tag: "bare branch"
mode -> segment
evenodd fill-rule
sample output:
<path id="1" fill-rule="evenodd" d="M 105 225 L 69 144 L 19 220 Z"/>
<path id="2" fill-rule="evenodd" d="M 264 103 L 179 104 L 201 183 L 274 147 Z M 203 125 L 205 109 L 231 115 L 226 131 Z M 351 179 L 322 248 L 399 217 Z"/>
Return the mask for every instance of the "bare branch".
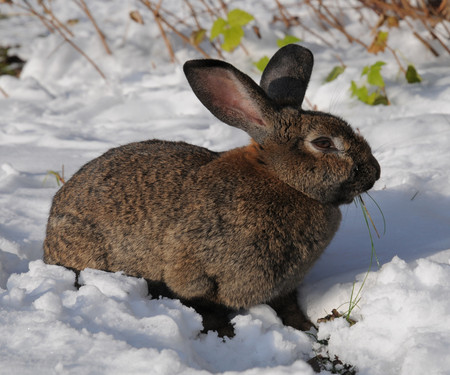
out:
<path id="1" fill-rule="evenodd" d="M 53 14 L 52 10 L 48 8 L 43 8 L 51 12 L 49 20 L 43 15 L 36 11 L 27 0 L 22 0 L 26 4 L 26 8 L 18 4 L 17 6 L 28 11 L 33 15 L 39 18 L 43 24 L 47 27 L 49 31 L 53 33 L 55 32 L 59 34 L 62 38 L 88 61 L 100 75 L 106 81 L 106 77 L 104 74 L 92 59 L 79 47 L 72 41 L 69 38 L 64 32 L 64 28 L 59 27 L 59 24 L 55 24 L 55 20 L 56 18 Z"/>
<path id="2" fill-rule="evenodd" d="M 3 95 L 5 98 L 9 98 L 9 96 L 5 90 L 1 87 L 0 86 L 0 91 Z"/>
<path id="3" fill-rule="evenodd" d="M 102 43 L 107 54 L 112 55 L 112 53 L 106 41 L 105 35 L 104 34 L 99 27 L 92 14 L 86 4 L 84 0 L 73 0 L 83 11 L 87 16 L 93 25 Z"/>

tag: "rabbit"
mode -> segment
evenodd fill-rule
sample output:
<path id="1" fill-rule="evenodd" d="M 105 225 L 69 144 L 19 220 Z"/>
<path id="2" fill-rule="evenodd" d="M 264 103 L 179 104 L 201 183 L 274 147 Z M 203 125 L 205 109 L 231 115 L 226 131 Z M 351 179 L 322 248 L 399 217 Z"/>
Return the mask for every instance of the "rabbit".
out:
<path id="1" fill-rule="evenodd" d="M 224 123 L 246 131 L 252 139 L 249 145 L 224 152 L 217 152 L 182 142 L 151 140 L 120 146 L 87 163 L 64 184 L 54 197 L 48 221 L 44 246 L 44 259 L 46 263 L 64 266 L 78 272 L 87 267 L 144 278 L 149 281 L 150 292 L 178 299 L 202 313 L 205 331 L 211 328 L 231 337 L 234 333 L 229 316 L 259 304 L 269 304 L 284 324 L 307 331 L 312 325 L 298 304 L 297 289 L 305 275 L 333 238 L 341 221 L 340 205 L 352 202 L 355 197 L 372 188 L 380 176 L 380 167 L 365 139 L 341 119 L 328 113 L 303 110 L 301 106 L 313 67 L 313 55 L 306 47 L 290 44 L 278 50 L 269 62 L 258 85 L 248 76 L 224 61 L 209 59 L 187 61 L 183 68 L 193 92 L 208 110 Z"/>

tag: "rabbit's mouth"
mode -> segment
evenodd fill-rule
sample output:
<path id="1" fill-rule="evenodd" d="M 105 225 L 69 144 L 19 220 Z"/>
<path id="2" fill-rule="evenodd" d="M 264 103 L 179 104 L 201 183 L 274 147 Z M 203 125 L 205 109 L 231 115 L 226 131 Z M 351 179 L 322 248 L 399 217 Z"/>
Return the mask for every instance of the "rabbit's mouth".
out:
<path id="1" fill-rule="evenodd" d="M 335 202 L 337 205 L 341 205 L 348 204 L 352 203 L 356 197 L 362 194 L 363 193 L 356 193 L 358 194 L 353 194 L 345 196 L 339 197 L 337 198 Z"/>
<path id="2" fill-rule="evenodd" d="M 353 191 L 349 193 L 348 190 L 347 190 L 345 194 L 339 195 L 336 197 L 335 202 L 338 205 L 349 204 L 353 202 L 355 198 L 366 192 L 371 189 L 366 189 L 368 190 L 360 191 Z"/>
<path id="3" fill-rule="evenodd" d="M 371 164 L 361 168 L 356 168 L 354 178 L 341 185 L 341 186 L 337 193 L 335 202 L 340 205 L 341 204 L 348 204 L 352 203 L 355 198 L 368 191 L 373 187 L 375 183 L 380 177 L 380 172 L 381 170 L 379 165 L 375 158 L 372 157 L 373 159 Z"/>

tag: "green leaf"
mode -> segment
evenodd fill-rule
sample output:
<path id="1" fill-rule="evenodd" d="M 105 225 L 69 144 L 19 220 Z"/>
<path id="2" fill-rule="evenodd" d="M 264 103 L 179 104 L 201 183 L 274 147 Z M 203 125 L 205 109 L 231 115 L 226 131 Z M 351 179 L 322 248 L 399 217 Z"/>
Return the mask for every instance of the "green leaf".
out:
<path id="1" fill-rule="evenodd" d="M 352 96 L 356 96 L 359 100 L 369 105 L 378 105 L 380 104 L 385 105 L 389 105 L 390 103 L 386 95 L 379 91 L 375 91 L 369 94 L 369 89 L 365 86 L 358 87 L 354 81 L 351 81 L 351 90 Z"/>
<path id="2" fill-rule="evenodd" d="M 206 30 L 204 29 L 198 29 L 200 30 L 196 30 L 191 33 L 191 38 L 190 38 L 193 44 L 197 46 L 203 41 L 206 34 Z"/>
<path id="3" fill-rule="evenodd" d="M 368 52 L 372 53 L 377 54 L 384 51 L 386 47 L 389 34 L 389 32 L 387 32 L 379 31 L 368 50 Z"/>
<path id="4" fill-rule="evenodd" d="M 352 97 L 355 96 L 357 96 L 357 89 L 358 89 L 356 84 L 355 81 L 352 80 L 351 83 L 351 89 L 350 87 Z"/>
<path id="5" fill-rule="evenodd" d="M 369 105 L 374 105 L 374 103 L 377 98 L 377 94 L 376 92 L 372 92 L 371 94 L 367 96 L 365 103 Z"/>
<path id="6" fill-rule="evenodd" d="M 385 31 L 387 32 L 380 31 L 378 34 L 379 41 L 384 43 L 386 42 L 388 38 L 389 32 Z"/>
<path id="7" fill-rule="evenodd" d="M 369 67 L 371 68 L 369 69 L 374 70 L 374 69 L 377 70 L 381 70 L 382 66 L 386 65 L 386 63 L 382 61 L 378 61 Z"/>
<path id="8" fill-rule="evenodd" d="M 301 39 L 291 35 L 287 35 L 282 39 L 278 39 L 277 42 L 278 47 L 281 48 L 289 44 L 293 44 L 301 41 Z"/>
<path id="9" fill-rule="evenodd" d="M 231 27 L 227 29 L 223 32 L 224 38 L 224 42 L 222 45 L 222 49 L 228 52 L 230 52 L 236 48 L 237 47 L 238 47 L 244 34 L 242 27 Z"/>
<path id="10" fill-rule="evenodd" d="M 367 103 L 369 95 L 368 94 L 368 90 L 366 86 L 364 86 L 358 87 L 354 81 L 351 81 L 351 88 L 352 96 L 356 96 L 359 100 L 365 103 Z"/>
<path id="11" fill-rule="evenodd" d="M 241 27 L 247 24 L 255 18 L 250 14 L 242 10 L 238 9 L 234 9 L 228 13 L 228 22 L 231 27 L 237 27 L 237 26 Z"/>
<path id="12" fill-rule="evenodd" d="M 214 39 L 221 34 L 223 34 L 226 29 L 228 25 L 227 21 L 226 21 L 222 18 L 218 18 L 213 24 L 211 29 L 210 36 L 210 40 L 212 40 Z"/>
<path id="13" fill-rule="evenodd" d="M 367 74 L 367 79 L 368 83 L 375 86 L 380 87 L 380 88 L 385 86 L 384 80 L 381 74 L 381 69 L 384 64 L 385 66 L 385 62 L 379 61 L 374 64 L 370 66 L 368 71 Z"/>
<path id="14" fill-rule="evenodd" d="M 380 93 L 374 93 L 376 94 L 375 98 L 372 103 L 372 105 L 389 105 L 390 103 L 387 97 L 387 96 L 384 95 Z"/>
<path id="15" fill-rule="evenodd" d="M 412 84 L 413 83 L 420 83 L 422 80 L 421 76 L 419 75 L 414 66 L 410 64 L 409 66 L 408 64 L 407 70 L 405 74 L 406 79 L 408 83 Z"/>
<path id="16" fill-rule="evenodd" d="M 330 82 L 334 80 L 345 71 L 346 67 L 341 65 L 338 65 L 333 68 L 327 77 L 326 76 L 325 82 Z"/>
<path id="17" fill-rule="evenodd" d="M 259 71 L 263 72 L 267 65 L 269 61 L 269 57 L 267 56 L 263 56 L 261 59 L 256 62 L 253 63 Z"/>
<path id="18" fill-rule="evenodd" d="M 384 87 L 385 85 L 384 80 L 379 70 L 370 70 L 368 74 L 367 75 L 367 80 L 369 84 L 379 87 Z"/>
<path id="19" fill-rule="evenodd" d="M 60 186 L 62 182 L 63 185 L 65 182 L 64 178 L 58 173 L 60 172 L 56 172 L 52 170 L 49 170 L 47 173 L 46 178 L 45 176 L 44 182 L 45 182 L 48 175 L 52 175 L 56 178 L 56 182 L 58 186 Z"/>
<path id="20" fill-rule="evenodd" d="M 222 47 L 225 51 L 230 52 L 240 45 L 241 40 L 244 35 L 244 31 L 242 27 L 255 18 L 248 13 L 239 9 L 234 9 L 228 13 L 227 20 L 222 18 L 218 18 L 213 24 L 210 33 L 210 40 L 217 38 L 221 33 L 224 38 L 223 42 Z"/>

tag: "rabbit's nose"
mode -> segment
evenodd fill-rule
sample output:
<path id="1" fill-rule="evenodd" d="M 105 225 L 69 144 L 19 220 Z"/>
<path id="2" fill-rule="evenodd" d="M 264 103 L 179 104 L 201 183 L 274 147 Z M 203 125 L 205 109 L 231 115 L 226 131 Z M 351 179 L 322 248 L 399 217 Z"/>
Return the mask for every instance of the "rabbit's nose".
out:
<path id="1" fill-rule="evenodd" d="M 372 156 L 371 157 L 369 162 L 364 168 L 364 172 L 363 172 L 366 176 L 366 181 L 364 185 L 364 191 L 367 191 L 371 189 L 375 183 L 380 177 L 381 172 L 381 168 L 377 160 Z"/>
<path id="2" fill-rule="evenodd" d="M 369 160 L 366 163 L 354 166 L 354 170 L 356 174 L 356 178 L 361 182 L 362 191 L 366 191 L 370 190 L 378 179 L 380 178 L 381 170 L 380 166 L 377 160 L 371 155 Z"/>
<path id="3" fill-rule="evenodd" d="M 375 157 L 372 154 L 371 158 L 370 163 L 373 169 L 374 169 L 375 177 L 375 181 L 377 181 L 380 177 L 381 173 L 381 169 L 380 165 Z"/>

